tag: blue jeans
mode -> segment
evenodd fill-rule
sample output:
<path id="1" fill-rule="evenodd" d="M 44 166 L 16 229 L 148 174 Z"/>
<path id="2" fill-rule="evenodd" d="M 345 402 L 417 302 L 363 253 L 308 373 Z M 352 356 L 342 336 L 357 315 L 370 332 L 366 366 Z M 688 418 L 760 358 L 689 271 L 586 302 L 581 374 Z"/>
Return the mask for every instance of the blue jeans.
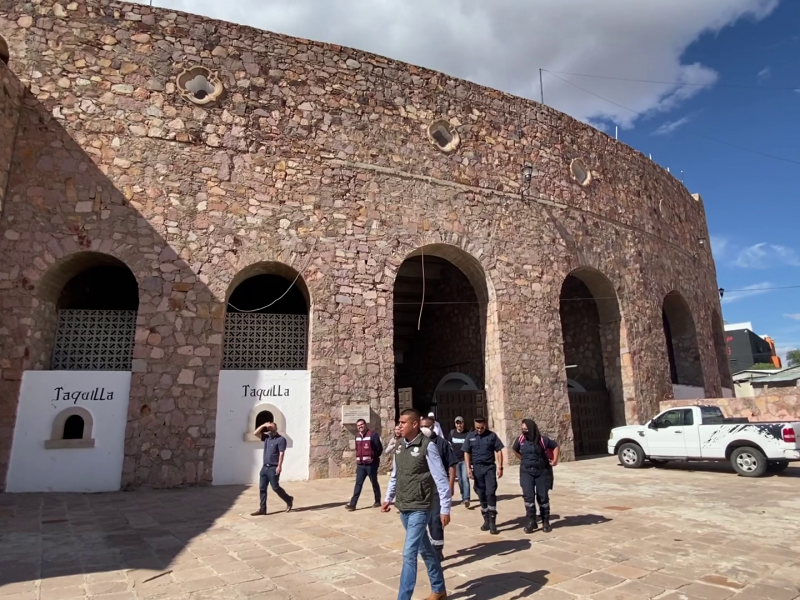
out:
<path id="1" fill-rule="evenodd" d="M 465 461 L 460 461 L 456 466 L 456 475 L 461 495 L 462 501 L 470 501 L 470 484 L 467 466 Z"/>
<path id="2" fill-rule="evenodd" d="M 441 593 L 445 591 L 445 584 L 442 566 L 427 534 L 428 516 L 428 511 L 401 511 L 401 520 L 406 531 L 405 545 L 403 551 L 403 563 L 398 594 L 398 600 L 411 600 L 415 589 L 417 574 L 417 555 L 421 556 L 428 572 L 432 592 Z"/>

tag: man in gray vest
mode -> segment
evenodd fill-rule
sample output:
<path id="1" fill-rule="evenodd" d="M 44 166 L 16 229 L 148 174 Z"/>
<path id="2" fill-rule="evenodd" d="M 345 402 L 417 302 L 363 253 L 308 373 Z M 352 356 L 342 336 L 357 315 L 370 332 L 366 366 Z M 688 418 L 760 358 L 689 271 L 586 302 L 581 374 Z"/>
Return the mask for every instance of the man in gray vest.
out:
<path id="1" fill-rule="evenodd" d="M 395 450 L 393 469 L 382 511 L 390 513 L 392 500 L 401 513 L 401 520 L 406 531 L 403 559 L 398 595 L 398 600 L 411 600 L 416 583 L 417 567 L 417 555 L 421 556 L 427 568 L 432 591 L 426 600 L 446 600 L 447 596 L 442 566 L 427 534 L 428 516 L 434 505 L 434 494 L 438 494 L 441 525 L 446 528 L 450 521 L 451 494 L 447 475 L 436 445 L 420 431 L 421 416 L 416 410 L 408 409 L 401 414 L 399 425 L 402 435 Z"/>

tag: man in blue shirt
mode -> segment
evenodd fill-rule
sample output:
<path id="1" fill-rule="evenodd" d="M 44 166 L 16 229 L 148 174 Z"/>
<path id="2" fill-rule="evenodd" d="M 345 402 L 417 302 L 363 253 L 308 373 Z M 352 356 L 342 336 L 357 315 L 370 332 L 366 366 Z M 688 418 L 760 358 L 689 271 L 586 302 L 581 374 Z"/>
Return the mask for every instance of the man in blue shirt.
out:
<path id="1" fill-rule="evenodd" d="M 254 435 L 258 437 L 264 441 L 263 462 L 259 480 L 260 498 L 260 504 L 259 509 L 251 515 L 254 516 L 267 515 L 267 487 L 268 483 L 276 493 L 287 505 L 287 512 L 291 511 L 294 498 L 288 495 L 280 485 L 279 481 L 287 445 L 284 437 L 280 435 L 274 422 L 266 422 L 254 431 Z"/>
<path id="2" fill-rule="evenodd" d="M 395 451 L 393 468 L 388 490 L 382 508 L 382 512 L 390 512 L 393 500 L 401 513 L 401 520 L 406 531 L 403 559 L 398 595 L 398 600 L 411 600 L 416 583 L 418 555 L 422 557 L 429 575 L 432 593 L 426 600 L 446 600 L 447 596 L 441 562 L 427 535 L 428 516 L 434 505 L 434 494 L 438 495 L 440 520 L 444 528 L 450 523 L 451 495 L 447 473 L 435 443 L 421 433 L 420 428 L 421 415 L 415 410 L 409 408 L 401 414 L 399 422 L 402 437 L 398 441 Z"/>

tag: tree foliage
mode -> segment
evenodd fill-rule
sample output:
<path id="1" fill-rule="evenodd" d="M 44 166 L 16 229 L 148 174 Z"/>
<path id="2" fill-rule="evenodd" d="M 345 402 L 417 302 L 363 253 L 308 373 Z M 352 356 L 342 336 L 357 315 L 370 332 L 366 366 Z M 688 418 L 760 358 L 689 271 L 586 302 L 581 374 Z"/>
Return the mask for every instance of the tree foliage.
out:
<path id="1" fill-rule="evenodd" d="M 787 352 L 787 366 L 792 367 L 800 366 L 800 349 L 795 349 Z"/>

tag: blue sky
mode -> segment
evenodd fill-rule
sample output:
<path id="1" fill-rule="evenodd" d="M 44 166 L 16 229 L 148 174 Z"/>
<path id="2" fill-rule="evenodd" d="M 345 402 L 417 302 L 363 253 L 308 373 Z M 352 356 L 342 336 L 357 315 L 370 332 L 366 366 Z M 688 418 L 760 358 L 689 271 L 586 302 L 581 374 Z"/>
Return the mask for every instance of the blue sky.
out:
<path id="1" fill-rule="evenodd" d="M 757 333 L 772 335 L 782 352 L 800 346 L 800 289 L 780 290 L 765 289 L 800 284 L 800 240 L 795 233 L 800 215 L 800 91 L 800 7 L 800 0 L 491 0 L 232 0 L 152 0 L 155 6 L 182 10 L 281 33 L 353 47 L 433 69 L 525 97 L 539 100 L 539 68 L 544 69 L 544 103 L 612 133 L 617 124 L 621 140 L 645 153 L 683 179 L 689 191 L 703 195 L 721 287 L 728 290 L 722 304 L 727 322 L 751 321 Z M 786 162 L 704 139 L 699 135 L 796 161 Z M 645 83 L 623 79 L 650 80 L 668 83 Z"/>
<path id="2" fill-rule="evenodd" d="M 670 111 L 637 120 L 634 127 L 621 133 L 620 138 L 678 174 L 682 170 L 686 188 L 703 196 L 720 285 L 728 291 L 723 299 L 723 314 L 727 322 L 751 321 L 757 333 L 774 337 L 780 353 L 800 346 L 800 142 L 800 1 L 784 0 L 769 16 L 758 22 L 747 18 L 715 34 L 703 35 L 686 49 L 682 60 L 687 63 L 700 62 L 718 72 L 717 84 L 702 91 Z M 795 164 L 757 155 L 697 137 L 694 133 L 793 160 Z M 591 90 L 592 79 L 572 77 L 568 78 Z M 798 289 L 774 290 L 760 289 L 798 285 Z M 723 85 L 753 86 L 745 89 L 729 88 Z M 771 88 L 795 87 L 797 91 Z"/>

